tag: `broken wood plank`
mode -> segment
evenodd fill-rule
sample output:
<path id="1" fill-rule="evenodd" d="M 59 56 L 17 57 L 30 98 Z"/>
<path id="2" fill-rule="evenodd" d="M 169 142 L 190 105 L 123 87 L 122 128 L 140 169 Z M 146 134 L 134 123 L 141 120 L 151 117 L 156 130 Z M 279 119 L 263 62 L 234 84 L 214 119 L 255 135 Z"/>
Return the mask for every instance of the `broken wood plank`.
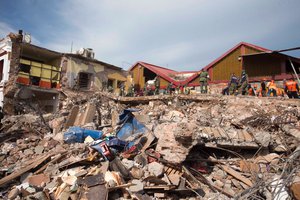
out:
<path id="1" fill-rule="evenodd" d="M 252 142 L 253 140 L 253 138 L 251 134 L 245 130 L 241 131 L 243 132 L 245 140 L 248 142 Z"/>
<path id="2" fill-rule="evenodd" d="M 76 105 L 75 107 L 74 105 L 71 111 L 69 114 L 69 115 L 64 127 L 65 129 L 69 128 L 69 127 L 74 125 L 76 119 L 79 111 L 79 106 Z"/>
<path id="3" fill-rule="evenodd" d="M 81 125 L 84 125 L 88 123 L 93 122 L 93 118 L 95 117 L 96 109 L 96 108 L 95 104 L 89 103 L 88 104 L 84 113 L 83 116 L 81 123 Z"/>
<path id="4" fill-rule="evenodd" d="M 49 155 L 45 155 L 41 156 L 41 158 L 31 164 L 26 166 L 27 167 L 24 167 L 16 172 L 13 173 L 7 176 L 6 176 L 0 180 L 0 186 L 1 186 L 15 179 L 16 178 L 17 178 L 27 172 L 37 167 L 52 156 L 52 154 L 47 154 Z"/>
<path id="5" fill-rule="evenodd" d="M 229 174 L 231 175 L 238 180 L 242 181 L 242 182 L 251 187 L 253 186 L 253 184 L 249 179 L 245 177 L 240 173 L 236 171 L 230 167 L 225 165 L 222 166 L 222 167 L 224 171 L 225 171 Z"/>

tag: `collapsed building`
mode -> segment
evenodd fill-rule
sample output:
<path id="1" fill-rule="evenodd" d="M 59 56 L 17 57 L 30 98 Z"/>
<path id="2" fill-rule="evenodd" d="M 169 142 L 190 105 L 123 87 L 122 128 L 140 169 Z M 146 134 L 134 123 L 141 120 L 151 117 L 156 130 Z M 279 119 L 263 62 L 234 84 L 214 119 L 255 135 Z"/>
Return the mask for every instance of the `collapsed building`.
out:
<path id="1" fill-rule="evenodd" d="M 187 71 L 179 72 L 163 67 L 151 64 L 144 62 L 138 62 L 132 66 L 129 70 L 129 73 L 131 73 L 133 83 L 136 89 L 136 90 L 143 89 L 145 86 L 147 82 L 155 79 L 155 77 L 159 77 L 160 81 L 159 82 L 159 88 L 161 89 L 165 89 L 169 86 L 168 85 L 172 83 L 173 87 L 187 86 L 190 87 L 195 86 L 199 86 L 199 75 L 197 71 Z"/>
<path id="2" fill-rule="evenodd" d="M 38 199 L 47 200 L 58 199 L 62 200 L 77 199 L 168 199 L 300 199 L 300 162 L 300 110 L 299 101 L 295 99 L 210 95 L 165 95 L 130 97 L 118 97 L 118 86 L 128 79 L 127 74 L 118 67 L 96 60 L 92 49 L 83 49 L 75 54 L 64 54 L 39 47 L 28 43 L 21 32 L 17 34 L 11 34 L 0 42 L 0 62 L 2 70 L 1 90 L 3 94 L 5 115 L 1 122 L 0 143 L 0 199 Z M 157 76 L 162 77 L 160 89 L 172 82 L 177 86 L 184 84 L 197 84 L 198 73 L 190 72 L 180 73 L 147 63 L 139 62 L 132 70 L 134 83 L 144 87 L 145 82 Z M 106 93 L 108 88 L 116 89 L 114 93 Z M 29 104 L 31 109 L 25 109 Z"/>
<path id="3" fill-rule="evenodd" d="M 116 94 L 120 94 L 120 85 L 127 85 L 127 72 L 116 66 L 94 59 L 94 52 L 90 49 L 85 49 L 83 48 L 75 54 L 69 53 L 64 54 L 62 60 L 62 77 L 63 85 L 71 89 L 83 91 L 101 91 L 108 90 L 108 88 L 111 88 L 112 92 Z"/>
<path id="4" fill-rule="evenodd" d="M 11 114 L 15 112 L 21 112 L 23 105 L 19 104 L 19 100 L 23 102 L 30 102 L 31 105 L 36 104 L 43 110 L 47 112 L 54 112 L 57 108 L 58 98 L 59 94 L 57 90 L 60 86 L 60 75 L 61 67 L 60 69 L 61 54 L 57 52 L 30 44 L 24 40 L 22 30 L 17 34 L 10 34 L 1 41 L 1 45 L 2 55 L 0 59 L 2 63 L 2 76 L 3 78 L 1 82 L 1 103 L 3 106 L 5 112 Z"/>
<path id="5" fill-rule="evenodd" d="M 105 93 L 86 94 L 80 98 L 76 94 L 67 96 L 65 107 L 52 114 L 44 115 L 44 121 L 40 116 L 33 114 L 7 116 L 2 120 L 0 168 L 0 197 L 11 199 L 117 199 L 121 198 L 134 199 L 177 199 L 182 198 L 209 199 L 283 199 L 288 197 L 299 199 L 300 173 L 299 169 L 300 113 L 298 101 L 289 99 L 259 98 L 211 95 L 203 96 L 174 95 L 139 97 L 119 97 Z"/>
<path id="6" fill-rule="evenodd" d="M 126 86 L 127 78 L 127 72 L 118 67 L 98 60 L 94 58 L 94 52 L 90 49 L 82 49 L 76 53 L 61 53 L 31 44 L 30 35 L 26 35 L 21 31 L 17 34 L 11 33 L 5 38 L 0 41 L 0 69 L 1 73 L 0 96 L 0 106 L 4 108 L 4 112 L 8 114 L 18 113 L 22 113 L 26 105 L 36 110 L 40 110 L 44 112 L 55 112 L 58 108 L 59 99 L 62 87 L 77 91 L 93 92 L 107 90 L 110 88 L 112 93 L 119 94 L 120 90 L 120 85 Z"/>

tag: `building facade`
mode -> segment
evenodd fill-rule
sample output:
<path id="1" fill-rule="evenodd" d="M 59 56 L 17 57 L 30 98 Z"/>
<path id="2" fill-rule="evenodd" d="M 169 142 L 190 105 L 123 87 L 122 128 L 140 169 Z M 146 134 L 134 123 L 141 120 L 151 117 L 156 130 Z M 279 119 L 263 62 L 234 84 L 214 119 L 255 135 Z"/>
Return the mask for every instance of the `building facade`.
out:
<path id="1" fill-rule="evenodd" d="M 118 67 L 95 59 L 88 55 L 94 55 L 94 53 L 88 54 L 80 54 L 78 53 L 74 54 L 68 53 L 70 54 L 64 54 L 62 58 L 62 86 L 70 89 L 82 91 L 104 91 L 109 90 L 115 94 L 119 94 L 121 85 L 126 85 L 127 77 L 127 72 Z"/>
<path id="2" fill-rule="evenodd" d="M 94 52 L 90 49 L 83 49 L 76 53 L 62 53 L 54 51 L 31 44 L 30 41 L 24 39 L 23 31 L 19 31 L 18 35 L 11 33 L 0 41 L 0 105 L 4 110 L 4 112 L 9 114 L 20 113 L 24 105 L 34 108 L 43 112 L 55 112 L 58 108 L 60 89 L 67 89 L 85 92 L 101 91 L 108 90 L 119 95 L 121 85 L 126 85 L 127 79 L 127 72 L 116 66 L 94 59 Z"/>
<path id="3" fill-rule="evenodd" d="M 194 71 L 189 71 L 179 72 L 163 67 L 151 64 L 144 62 L 138 62 L 132 66 L 129 70 L 130 75 L 131 74 L 134 87 L 137 90 L 143 89 L 148 81 L 152 81 L 153 80 L 157 77 L 159 78 L 159 88 L 161 89 L 165 89 L 172 83 L 173 88 L 185 86 L 198 86 L 200 81 L 196 78 L 200 76 L 199 75 L 198 72 Z"/>

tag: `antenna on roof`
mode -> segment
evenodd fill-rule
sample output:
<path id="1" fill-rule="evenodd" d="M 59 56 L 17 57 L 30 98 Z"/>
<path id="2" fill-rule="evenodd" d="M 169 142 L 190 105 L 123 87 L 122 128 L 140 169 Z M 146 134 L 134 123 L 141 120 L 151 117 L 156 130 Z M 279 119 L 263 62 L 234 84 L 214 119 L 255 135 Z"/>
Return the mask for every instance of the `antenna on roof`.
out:
<path id="1" fill-rule="evenodd" d="M 73 40 L 71 43 L 71 52 L 72 54 L 73 44 Z"/>

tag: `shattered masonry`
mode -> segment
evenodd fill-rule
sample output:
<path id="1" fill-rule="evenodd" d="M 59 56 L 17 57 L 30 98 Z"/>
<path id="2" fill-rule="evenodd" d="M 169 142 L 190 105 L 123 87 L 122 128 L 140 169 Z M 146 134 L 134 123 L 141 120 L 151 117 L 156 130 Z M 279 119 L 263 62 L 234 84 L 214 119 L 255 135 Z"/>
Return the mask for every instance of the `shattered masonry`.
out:
<path id="1" fill-rule="evenodd" d="M 299 159 L 300 121 L 299 101 L 295 100 L 225 96 L 189 96 L 185 95 L 169 96 L 131 97 L 117 97 L 108 93 L 99 93 L 91 94 L 64 89 L 59 110 L 52 114 L 41 114 L 32 110 L 26 114 L 7 116 L 2 120 L 0 166 L 0 198 L 5 199 L 115 199 L 121 198 L 132 199 L 254 199 L 283 199 L 290 198 L 299 199 L 300 179 Z"/>

